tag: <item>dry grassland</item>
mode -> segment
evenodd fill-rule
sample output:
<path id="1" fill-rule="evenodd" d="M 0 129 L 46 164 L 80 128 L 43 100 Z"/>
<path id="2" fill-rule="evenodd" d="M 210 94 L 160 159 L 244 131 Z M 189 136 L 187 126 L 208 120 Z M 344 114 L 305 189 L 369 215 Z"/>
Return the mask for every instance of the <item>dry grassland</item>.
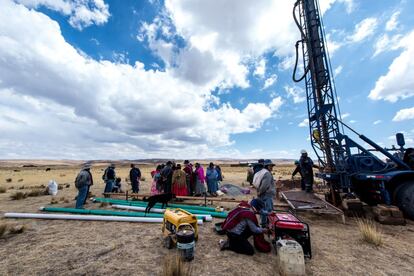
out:
<path id="1" fill-rule="evenodd" d="M 176 251 L 162 248 L 161 229 L 159 224 L 128 223 L 118 222 L 98 222 L 0 219 L 0 225 L 8 225 L 8 229 L 24 226 L 24 232 L 19 234 L 5 233 L 0 239 L 0 275 L 161 275 L 166 260 L 170 260 Z M 304 215 L 304 219 L 310 224 L 313 254 L 313 259 L 307 262 L 307 275 L 413 275 L 414 259 L 414 223 L 409 221 L 406 226 L 395 226 L 375 225 L 382 233 L 383 243 L 380 248 L 362 241 L 356 221 L 348 218 L 345 225 L 336 220 L 308 215 Z M 33 190 L 47 186 L 48 180 L 55 179 L 62 188 L 54 199 L 55 206 L 72 207 L 77 193 L 73 183 L 80 166 L 74 162 L 69 164 L 62 162 L 56 166 L 44 163 L 39 167 L 22 168 L 20 163 L 16 162 L 6 167 L 0 167 L 0 188 L 6 189 L 5 193 L 0 193 L 0 212 L 38 212 L 38 208 L 51 203 L 53 197 L 41 195 L 28 197 L 20 200 L 13 200 L 9 197 L 17 192 L 29 193 Z M 191 263 L 192 275 L 277 275 L 274 251 L 270 254 L 256 253 L 253 257 L 239 255 L 229 251 L 220 251 L 218 247 L 219 236 L 213 232 L 213 223 L 205 223 L 200 229 L 200 237 L 197 243 L 195 259 Z M 225 182 L 246 187 L 246 168 L 222 165 Z M 91 168 L 95 183 L 91 190 L 94 195 L 100 196 L 104 187 L 101 177 L 105 164 Z M 146 181 L 141 182 L 141 193 L 149 193 L 152 166 L 140 166 Z M 292 165 L 278 165 L 276 169 L 275 179 L 288 179 L 293 169 Z M 130 169 L 126 164 L 116 169 L 117 175 L 122 177 L 124 188 L 131 188 L 124 183 Z M 85 208 L 111 208 L 90 203 Z M 229 203 L 224 206 L 232 209 L 234 204 Z M 52 170 L 45 171 L 46 167 Z"/>

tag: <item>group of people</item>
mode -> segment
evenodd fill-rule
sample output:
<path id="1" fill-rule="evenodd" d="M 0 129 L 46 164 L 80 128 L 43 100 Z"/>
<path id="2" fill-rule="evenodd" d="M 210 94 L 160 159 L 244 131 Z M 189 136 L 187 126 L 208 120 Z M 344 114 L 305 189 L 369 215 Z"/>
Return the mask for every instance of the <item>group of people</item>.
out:
<path id="1" fill-rule="evenodd" d="M 152 195 L 163 193 L 172 193 L 178 196 L 199 196 L 204 195 L 217 196 L 217 192 L 219 188 L 219 184 L 223 177 L 220 166 L 210 163 L 205 172 L 204 169 L 200 163 L 195 163 L 195 166 L 186 159 L 183 166 L 170 161 L 165 164 L 158 165 L 155 170 L 151 172 L 152 179 L 151 192 Z"/>

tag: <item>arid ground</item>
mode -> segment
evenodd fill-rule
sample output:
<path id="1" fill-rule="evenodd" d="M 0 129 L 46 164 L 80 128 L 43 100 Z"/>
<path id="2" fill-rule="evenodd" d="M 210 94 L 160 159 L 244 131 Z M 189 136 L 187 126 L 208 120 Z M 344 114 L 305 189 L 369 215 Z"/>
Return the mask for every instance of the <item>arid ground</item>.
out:
<path id="1" fill-rule="evenodd" d="M 27 228 L 20 234 L 7 233 L 0 240 L 0 275 L 158 275 L 162 272 L 164 260 L 177 251 L 162 248 L 161 224 L 128 223 L 120 222 L 92 222 L 47 220 L 0 219 L 0 223 L 9 227 L 23 225 Z M 361 240 L 355 219 L 348 217 L 345 225 L 335 219 L 306 214 L 301 217 L 310 224 L 313 254 L 313 258 L 306 262 L 307 275 L 414 275 L 414 223 L 408 220 L 406 226 L 394 226 L 378 225 L 384 235 L 384 244 L 378 248 Z M 55 179 L 58 184 L 64 184 L 58 194 L 53 200 L 58 202 L 52 206 L 73 207 L 77 192 L 73 183 L 80 166 L 78 162 L 36 162 L 36 167 L 22 167 L 22 162 L 1 162 L 0 173 L 0 188 L 6 188 L 5 192 L 0 194 L 0 205 L 1 217 L 4 212 L 38 212 L 39 207 L 51 204 L 52 196 L 38 196 L 13 201 L 10 196 L 18 191 L 29 192 L 42 185 L 47 186 L 49 179 Z M 219 236 L 214 233 L 212 222 L 200 226 L 200 237 L 197 243 L 195 258 L 191 263 L 192 275 L 278 275 L 275 252 L 269 254 L 257 253 L 253 257 L 239 255 L 229 251 L 220 251 L 218 247 Z M 224 182 L 242 186 L 246 178 L 246 168 L 223 165 Z M 95 164 L 92 170 L 95 183 L 91 190 L 94 195 L 101 196 L 104 186 L 101 176 L 106 164 Z M 145 178 L 141 185 L 141 193 L 149 193 L 151 180 L 149 172 L 153 169 L 153 165 L 141 165 L 141 169 Z M 275 178 L 287 178 L 293 170 L 292 166 L 280 165 L 275 168 Z M 124 188 L 131 188 L 125 181 L 129 171 L 127 163 L 117 166 L 117 175 L 122 177 Z M 99 204 L 89 203 L 86 208 L 101 208 Z M 235 204 L 229 203 L 224 206 L 232 209 Z"/>

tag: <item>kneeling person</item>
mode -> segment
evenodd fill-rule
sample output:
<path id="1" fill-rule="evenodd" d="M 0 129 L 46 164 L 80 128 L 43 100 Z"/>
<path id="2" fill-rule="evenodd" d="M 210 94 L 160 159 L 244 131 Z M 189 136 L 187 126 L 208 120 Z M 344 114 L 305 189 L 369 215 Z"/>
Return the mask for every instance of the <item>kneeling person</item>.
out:
<path id="1" fill-rule="evenodd" d="M 250 205 L 246 202 L 241 202 L 238 207 L 231 211 L 222 225 L 222 229 L 226 231 L 228 239 L 227 241 L 221 240 L 220 243 L 221 250 L 229 249 L 237 253 L 248 255 L 254 255 L 254 249 L 247 239 L 251 236 L 254 235 L 254 245 L 257 250 L 261 252 L 270 252 L 270 245 L 264 238 L 264 233 L 268 230 L 259 227 L 255 212 L 259 212 L 263 205 L 263 203 L 253 198 Z"/>

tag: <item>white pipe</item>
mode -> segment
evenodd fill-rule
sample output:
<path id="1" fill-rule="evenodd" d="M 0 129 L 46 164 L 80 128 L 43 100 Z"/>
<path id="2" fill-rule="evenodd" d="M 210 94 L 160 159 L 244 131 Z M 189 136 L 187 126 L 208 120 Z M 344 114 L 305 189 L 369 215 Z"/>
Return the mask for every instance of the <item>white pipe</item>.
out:
<path id="1" fill-rule="evenodd" d="M 114 208 L 119 209 L 133 210 L 138 211 L 145 211 L 146 207 L 135 206 L 119 205 L 110 205 Z M 212 221 L 212 217 L 211 215 L 203 214 L 192 214 L 199 217 L 204 217 L 204 220 L 208 222 L 210 222 Z M 166 209 L 152 208 L 150 211 L 150 212 L 157 213 L 164 213 Z"/>
<path id="2" fill-rule="evenodd" d="M 5 213 L 3 217 L 10 218 L 19 218 L 42 219 L 53 219 L 74 220 L 78 220 L 101 221 L 111 221 L 134 222 L 139 222 L 158 223 L 162 223 L 164 218 L 133 217 L 113 216 L 88 215 L 79 215 L 57 214 L 48 214 L 26 213 Z M 197 219 L 198 225 L 202 225 L 203 221 Z"/>

